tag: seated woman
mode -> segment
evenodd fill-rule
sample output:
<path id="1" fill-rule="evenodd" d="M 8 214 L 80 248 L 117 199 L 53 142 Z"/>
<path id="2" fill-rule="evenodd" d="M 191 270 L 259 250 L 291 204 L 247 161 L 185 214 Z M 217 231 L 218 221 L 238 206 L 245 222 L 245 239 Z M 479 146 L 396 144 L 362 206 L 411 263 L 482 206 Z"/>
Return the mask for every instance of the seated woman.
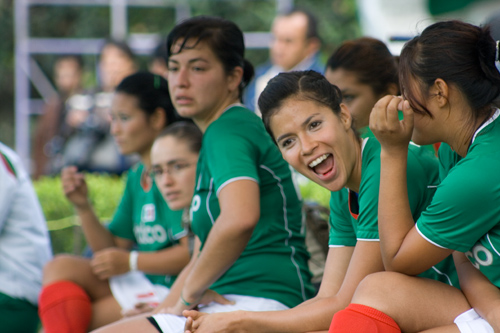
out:
<path id="1" fill-rule="evenodd" d="M 333 317 L 331 332 L 386 332 L 372 329 L 380 317 L 406 332 L 492 332 L 499 327 L 498 312 L 500 277 L 499 239 L 500 175 L 498 171 L 500 130 L 498 99 L 500 95 L 500 75 L 494 63 L 498 60 L 498 51 L 488 29 L 457 21 L 436 22 L 404 46 L 400 60 L 400 74 L 405 100 L 390 95 L 377 102 L 370 119 L 370 127 L 381 143 L 381 160 L 379 220 L 382 255 L 387 272 L 374 274 L 366 278 L 357 289 L 350 306 Z M 444 177 L 433 198 L 432 202 L 418 219 L 410 214 L 406 192 L 408 143 L 411 139 L 420 145 L 443 141 L 459 155 L 444 155 L 450 158 L 442 163 L 446 168 Z M 441 283 L 417 278 L 413 276 L 427 269 L 454 251 L 462 292 Z M 404 119 L 398 122 L 397 111 L 403 109 Z M 349 324 L 353 322 L 364 323 L 354 328 Z"/>
<path id="2" fill-rule="evenodd" d="M 73 204 L 81 222 L 86 239 L 95 254 L 92 259 L 60 254 L 45 266 L 39 313 L 46 333 L 58 332 L 84 332 L 120 319 L 122 310 L 133 308 L 137 302 L 159 303 L 166 295 L 176 276 L 189 261 L 188 243 L 185 230 L 181 223 L 182 211 L 172 211 L 166 204 L 156 186 L 149 176 L 151 147 L 156 137 L 165 127 L 178 119 L 170 100 L 167 83 L 162 77 L 148 73 L 137 73 L 125 78 L 117 88 L 113 100 L 111 114 L 111 131 L 122 154 L 138 153 L 142 161 L 129 171 L 125 190 L 120 204 L 108 228 L 102 225 L 93 211 L 84 177 L 75 167 L 66 167 L 61 174 L 64 193 Z M 138 271 L 146 273 L 147 279 Z M 147 299 L 146 294 L 155 296 Z M 127 275 L 121 275 L 128 272 L 133 272 Z"/>
<path id="3" fill-rule="evenodd" d="M 192 332 L 213 332 L 217 329 L 238 332 L 299 332 L 328 330 L 333 314 L 347 307 L 358 284 L 368 274 L 385 270 L 381 256 L 377 223 L 379 179 L 380 175 L 380 145 L 375 138 L 361 140 L 353 128 L 352 117 L 347 107 L 341 103 L 342 96 L 338 88 L 330 83 L 321 74 L 311 71 L 282 73 L 271 80 L 259 98 L 259 105 L 266 127 L 275 140 L 285 160 L 296 170 L 313 181 L 332 191 L 330 219 L 330 246 L 321 287 L 317 296 L 290 310 L 275 312 L 240 312 L 225 314 L 204 315 L 193 311 L 184 313 L 190 318 L 187 329 Z M 417 217 L 431 200 L 438 177 L 438 165 L 435 156 L 422 148 L 412 144 L 408 158 L 408 191 L 412 215 Z M 434 269 L 425 272 L 425 276 L 436 279 L 441 278 L 450 284 L 456 277 L 451 257 Z M 436 268 L 443 275 L 437 274 Z"/>
<path id="4" fill-rule="evenodd" d="M 172 30 L 167 38 L 169 88 L 175 106 L 180 115 L 191 118 L 204 134 L 196 175 L 196 186 L 191 206 L 192 228 L 195 235 L 195 249 L 190 263 L 179 276 L 169 295 L 151 317 L 125 320 L 103 328 L 98 332 L 183 332 L 185 323 L 182 312 L 203 304 L 202 311 L 215 312 L 242 310 L 263 311 L 280 310 L 295 306 L 311 297 L 313 290 L 307 265 L 308 254 L 305 248 L 300 198 L 293 183 L 290 169 L 267 133 L 260 118 L 240 104 L 241 91 L 251 78 L 253 71 L 252 65 L 245 61 L 243 33 L 233 22 L 218 18 L 200 16 L 183 21 Z M 219 304 L 213 300 L 225 303 L 217 294 L 223 294 L 232 304 Z"/>

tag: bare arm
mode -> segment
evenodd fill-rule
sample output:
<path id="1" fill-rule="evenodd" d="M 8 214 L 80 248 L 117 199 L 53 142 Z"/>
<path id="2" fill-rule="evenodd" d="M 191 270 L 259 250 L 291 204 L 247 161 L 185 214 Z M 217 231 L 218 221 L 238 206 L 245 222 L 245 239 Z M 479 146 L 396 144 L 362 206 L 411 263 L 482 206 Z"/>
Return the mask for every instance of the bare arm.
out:
<path id="1" fill-rule="evenodd" d="M 328 255 L 321 287 L 317 296 L 293 308 L 282 311 L 253 312 L 249 311 L 240 311 L 232 313 L 225 313 L 205 315 L 190 311 L 189 315 L 194 319 L 193 325 L 198 333 L 212 332 L 299 332 L 327 330 L 335 313 L 348 305 L 357 286 L 366 275 L 383 270 L 383 266 L 380 254 L 379 242 L 358 241 L 356 247 L 348 247 L 330 248 Z"/>
<path id="2" fill-rule="evenodd" d="M 406 173 L 407 163 L 408 146 L 413 130 L 413 112 L 405 100 L 404 105 L 400 97 L 386 96 L 377 102 L 370 116 L 370 127 L 381 144 L 381 170 L 379 200 L 379 231 L 381 242 L 382 259 L 386 270 L 399 272 L 410 275 L 416 275 L 428 269 L 451 254 L 452 250 L 440 248 L 427 241 L 418 233 L 412 216 L 408 198 Z M 398 108 L 404 110 L 404 120 L 398 121 Z"/>
<path id="3" fill-rule="evenodd" d="M 177 275 L 186 265 L 189 261 L 189 251 L 187 238 L 182 238 L 180 244 L 157 251 L 153 252 L 139 252 L 137 259 L 137 269 L 146 273 L 162 275 Z M 126 273 L 130 270 L 130 253 L 127 249 L 131 247 L 132 241 L 115 236 L 117 247 L 111 247 L 95 252 L 91 264 L 94 273 L 101 279 L 107 279 L 114 276 Z"/>
<path id="4" fill-rule="evenodd" d="M 178 245 L 176 245 L 154 252 L 139 252 L 137 264 L 138 264 L 138 270 L 151 274 L 166 275 L 178 275 L 190 261 L 190 257 L 187 237 L 183 237 Z"/>
<path id="5" fill-rule="evenodd" d="M 107 248 L 117 246 L 115 238 L 106 227 L 101 224 L 94 211 L 88 197 L 88 189 L 85 180 L 84 175 L 78 172 L 76 167 L 72 166 L 63 169 L 61 173 L 61 179 L 64 193 L 74 206 L 77 214 L 81 222 L 83 232 L 88 243 L 94 252 Z M 127 243 L 121 242 L 120 245 L 124 246 Z"/>
<path id="6" fill-rule="evenodd" d="M 194 307 L 207 290 L 237 259 L 245 248 L 260 217 L 260 197 L 258 184 L 251 180 L 239 180 L 225 186 L 219 193 L 219 200 L 221 212 L 210 232 L 202 250 L 185 281 L 181 296 L 185 301 L 193 304 L 187 307 L 180 299 L 172 312 L 180 315 L 182 311 Z"/>
<path id="7" fill-rule="evenodd" d="M 476 269 L 463 253 L 459 252 L 454 252 L 453 255 L 460 283 L 461 290 L 465 295 L 467 299 L 472 306 L 481 316 L 487 320 L 490 325 L 494 328 L 495 332 L 500 331 L 500 289 L 494 285 L 477 269 Z"/>

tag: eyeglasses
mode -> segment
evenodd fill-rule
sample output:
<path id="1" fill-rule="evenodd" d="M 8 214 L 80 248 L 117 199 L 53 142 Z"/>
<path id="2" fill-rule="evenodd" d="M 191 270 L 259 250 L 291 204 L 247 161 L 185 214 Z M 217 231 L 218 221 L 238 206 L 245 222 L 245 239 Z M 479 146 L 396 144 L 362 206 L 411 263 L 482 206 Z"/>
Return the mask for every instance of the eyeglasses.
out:
<path id="1" fill-rule="evenodd" d="M 182 162 L 173 162 L 175 163 L 167 164 L 165 168 L 160 166 L 154 166 L 151 171 L 150 173 L 151 177 L 156 178 L 154 177 L 159 178 L 160 177 L 165 173 L 171 176 L 179 174 L 190 167 L 196 164 L 194 163 Z"/>

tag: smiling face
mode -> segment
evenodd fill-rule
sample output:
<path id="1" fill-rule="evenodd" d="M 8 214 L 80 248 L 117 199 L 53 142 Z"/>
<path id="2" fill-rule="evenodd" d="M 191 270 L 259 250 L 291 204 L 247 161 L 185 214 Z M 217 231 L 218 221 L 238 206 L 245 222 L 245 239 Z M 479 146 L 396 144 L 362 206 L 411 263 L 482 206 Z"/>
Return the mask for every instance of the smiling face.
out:
<path id="1" fill-rule="evenodd" d="M 114 95 L 111 108 L 111 125 L 110 130 L 119 148 L 121 154 L 127 154 L 138 153 L 142 156 L 149 153 L 152 144 L 161 129 L 162 125 L 156 124 L 149 119 L 145 111 L 139 108 L 137 97 L 119 92 Z"/>
<path id="2" fill-rule="evenodd" d="M 375 104 L 382 96 L 377 96 L 370 85 L 360 83 L 357 78 L 356 74 L 353 72 L 339 68 L 334 70 L 330 69 L 327 69 L 325 76 L 330 83 L 336 85 L 341 90 L 343 97 L 342 101 L 349 109 L 354 119 L 354 124 L 358 130 L 369 125 L 369 117 L 372 109 Z"/>
<path id="3" fill-rule="evenodd" d="M 174 210 L 184 209 L 190 205 L 194 191 L 196 171 L 196 166 L 199 154 L 191 151 L 189 146 L 186 141 L 180 140 L 173 136 L 167 136 L 156 139 L 151 150 L 152 172 L 155 178 L 156 184 L 170 208 Z"/>
<path id="4" fill-rule="evenodd" d="M 277 142 L 279 148 L 285 160 L 299 172 L 308 178 L 331 191 L 337 191 L 344 187 L 348 187 L 358 192 L 361 173 L 360 164 L 360 154 L 359 143 L 351 128 L 351 117 L 346 107 L 341 104 L 341 111 L 338 116 L 328 107 L 309 100 L 299 99 L 295 97 L 290 97 L 282 103 L 280 109 L 270 118 L 270 128 Z"/>
<path id="5" fill-rule="evenodd" d="M 228 105 L 238 101 L 238 88 L 241 77 L 236 77 L 226 73 L 221 62 L 206 43 L 200 42 L 194 46 L 196 41 L 189 40 L 180 53 L 177 53 L 180 46 L 184 40 L 179 40 L 172 47 L 172 54 L 169 59 L 168 64 L 168 77 L 169 89 L 173 104 L 180 115 L 187 118 L 191 118 L 198 124 L 200 128 L 206 128 L 205 123 L 213 121 Z"/>

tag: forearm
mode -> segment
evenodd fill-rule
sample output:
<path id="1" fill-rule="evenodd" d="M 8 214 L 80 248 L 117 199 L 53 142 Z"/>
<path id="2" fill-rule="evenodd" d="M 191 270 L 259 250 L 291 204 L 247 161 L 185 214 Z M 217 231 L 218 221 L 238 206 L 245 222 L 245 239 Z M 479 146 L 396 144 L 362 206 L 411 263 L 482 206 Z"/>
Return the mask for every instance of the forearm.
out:
<path id="1" fill-rule="evenodd" d="M 500 290 L 493 284 L 477 269 L 470 262 L 463 253 L 457 252 L 453 254 L 461 288 L 472 307 L 496 329 L 500 329 Z"/>
<path id="2" fill-rule="evenodd" d="M 114 237 L 105 226 L 102 225 L 96 215 L 90 203 L 87 207 L 81 208 L 77 208 L 76 212 L 81 222 L 82 229 L 88 244 L 94 252 L 107 248 L 111 247 L 116 246 L 114 239 Z"/>
<path id="3" fill-rule="evenodd" d="M 240 314 L 238 327 L 247 332 L 287 332 L 294 333 L 324 330 L 328 330 L 333 316 L 336 312 L 341 310 L 348 305 L 348 301 L 343 302 L 336 297 L 322 298 L 316 297 L 291 309 L 280 311 L 252 312 L 241 312 Z"/>
<path id="4" fill-rule="evenodd" d="M 187 239 L 183 239 L 180 244 L 172 246 L 162 250 L 153 252 L 139 252 L 139 254 L 137 262 L 138 270 L 151 274 L 164 275 L 178 275 L 190 261 L 190 256 L 187 241 Z"/>
<path id="5" fill-rule="evenodd" d="M 197 253 L 194 253 L 193 256 L 188 264 L 180 273 L 172 286 L 168 295 L 160 305 L 157 310 L 163 309 L 174 306 L 178 302 L 183 286 L 184 288 L 185 281 L 187 277 L 190 273 L 195 262 L 197 257 Z"/>
<path id="6" fill-rule="evenodd" d="M 407 150 L 387 152 L 382 149 L 381 156 L 381 169 L 379 199 L 379 232 L 382 255 L 383 262 L 386 270 L 394 270 L 399 271 L 405 267 L 410 265 L 403 260 L 399 260 L 398 254 L 409 231 L 414 227 L 414 223 L 409 202 L 407 188 Z"/>
<path id="7" fill-rule="evenodd" d="M 199 257 L 186 281 L 183 291 L 183 296 L 186 301 L 191 302 L 197 301 L 210 286 L 221 276 L 226 272 L 239 257 L 245 248 L 253 232 L 253 228 L 242 228 L 239 224 L 232 221 L 224 221 L 225 217 L 221 214 L 214 225 Z"/>

